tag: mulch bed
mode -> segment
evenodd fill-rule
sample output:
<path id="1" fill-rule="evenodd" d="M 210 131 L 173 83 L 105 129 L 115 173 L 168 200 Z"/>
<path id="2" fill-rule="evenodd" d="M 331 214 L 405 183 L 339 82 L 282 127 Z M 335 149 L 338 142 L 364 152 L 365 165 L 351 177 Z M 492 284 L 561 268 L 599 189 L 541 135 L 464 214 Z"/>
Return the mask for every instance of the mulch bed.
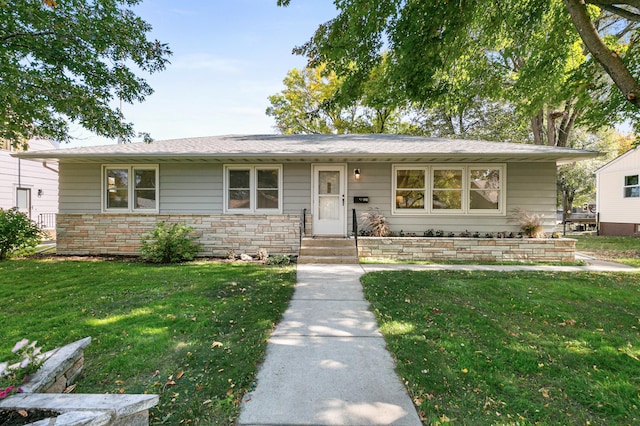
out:
<path id="1" fill-rule="evenodd" d="M 54 411 L 46 410 L 0 410 L 0 426 L 17 426 L 24 425 L 51 417 L 56 417 L 60 413 Z"/>

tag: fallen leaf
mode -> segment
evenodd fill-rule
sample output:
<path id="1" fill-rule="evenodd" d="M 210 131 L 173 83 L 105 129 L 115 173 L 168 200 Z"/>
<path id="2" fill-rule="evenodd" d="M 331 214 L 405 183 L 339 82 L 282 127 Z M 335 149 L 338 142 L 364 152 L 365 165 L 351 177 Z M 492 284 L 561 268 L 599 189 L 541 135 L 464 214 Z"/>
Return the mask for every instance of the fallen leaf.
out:
<path id="1" fill-rule="evenodd" d="M 25 410 L 18 410 L 18 412 L 22 417 L 26 417 L 28 416 L 28 412 Z"/>
<path id="2" fill-rule="evenodd" d="M 460 371 L 462 371 L 462 373 L 467 374 L 469 370 L 466 368 L 464 368 Z"/>
<path id="3" fill-rule="evenodd" d="M 159 370 L 155 370 L 154 375 L 153 373 L 152 377 L 157 377 L 160 373 L 160 371 Z"/>
<path id="4" fill-rule="evenodd" d="M 118 391 L 118 393 L 122 394 L 125 393 L 125 388 L 120 388 Z"/>
<path id="5" fill-rule="evenodd" d="M 213 401 L 210 399 L 206 400 L 202 403 L 202 405 L 206 405 L 211 403 Z"/>
<path id="6" fill-rule="evenodd" d="M 184 374 L 184 372 L 182 369 L 181 371 L 177 373 L 176 378 L 176 380 L 181 378 Z"/>
<path id="7" fill-rule="evenodd" d="M 63 393 L 70 393 L 74 391 L 77 385 L 78 384 L 73 384 L 64 389 Z"/>
<path id="8" fill-rule="evenodd" d="M 224 345 L 220 342 L 216 341 L 214 341 L 211 346 L 212 348 L 221 347 Z"/>
<path id="9" fill-rule="evenodd" d="M 197 391 L 201 391 L 204 387 L 205 386 L 197 384 L 196 383 L 195 388 Z"/>
<path id="10" fill-rule="evenodd" d="M 123 384 L 125 383 L 124 380 L 122 380 L 118 379 L 120 380 L 115 380 L 115 382 L 113 383 L 118 384 Z"/>
<path id="11" fill-rule="evenodd" d="M 170 381 L 167 381 L 165 385 L 170 386 L 171 386 L 176 384 L 176 382 L 172 380 L 168 380 Z"/>

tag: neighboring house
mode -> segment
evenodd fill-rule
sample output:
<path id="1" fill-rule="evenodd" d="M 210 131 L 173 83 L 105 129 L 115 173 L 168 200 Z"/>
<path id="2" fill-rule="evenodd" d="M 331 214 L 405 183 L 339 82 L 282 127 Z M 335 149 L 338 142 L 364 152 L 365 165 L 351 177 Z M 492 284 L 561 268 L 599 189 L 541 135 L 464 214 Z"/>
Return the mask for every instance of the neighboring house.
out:
<path id="1" fill-rule="evenodd" d="M 10 154 L 20 152 L 14 148 L 6 141 L 0 141 L 0 208 L 6 209 L 17 207 L 43 228 L 53 231 L 55 227 L 55 216 L 58 210 L 58 176 L 57 169 L 41 162 L 25 161 L 19 158 L 15 158 Z M 28 152 L 32 153 L 43 150 L 50 152 L 57 149 L 57 144 L 46 140 L 39 140 L 35 139 L 28 142 Z"/>
<path id="2" fill-rule="evenodd" d="M 640 146 L 614 159 L 596 171 L 597 198 L 596 203 L 599 225 L 599 234 L 604 235 L 640 236 Z"/>
<path id="3" fill-rule="evenodd" d="M 255 135 L 208 137 L 22 153 L 14 154 L 24 160 L 57 161 L 60 172 L 60 199 L 58 223 L 58 254 L 137 254 L 141 235 L 152 229 L 158 221 L 186 223 L 196 229 L 203 244 L 202 255 L 223 256 L 229 251 L 254 253 L 261 247 L 272 253 L 297 254 L 300 242 L 300 230 L 312 236 L 347 236 L 353 234 L 353 219 L 369 208 L 376 208 L 387 217 L 394 232 L 423 234 L 427 229 L 438 229 L 448 232 L 476 231 L 482 233 L 520 230 L 509 218 L 516 207 L 545 215 L 545 231 L 552 232 L 555 225 L 556 193 L 556 164 L 597 156 L 597 152 L 544 146 L 390 135 Z"/>

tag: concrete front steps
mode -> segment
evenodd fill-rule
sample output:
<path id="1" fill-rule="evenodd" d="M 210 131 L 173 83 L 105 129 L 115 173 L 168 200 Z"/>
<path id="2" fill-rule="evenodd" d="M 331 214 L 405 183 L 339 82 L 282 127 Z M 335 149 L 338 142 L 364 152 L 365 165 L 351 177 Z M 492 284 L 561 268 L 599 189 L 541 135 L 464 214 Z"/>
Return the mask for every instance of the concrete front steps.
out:
<path id="1" fill-rule="evenodd" d="M 305 264 L 358 264 L 359 262 L 355 239 L 336 237 L 303 237 L 298 259 L 298 263 Z"/>

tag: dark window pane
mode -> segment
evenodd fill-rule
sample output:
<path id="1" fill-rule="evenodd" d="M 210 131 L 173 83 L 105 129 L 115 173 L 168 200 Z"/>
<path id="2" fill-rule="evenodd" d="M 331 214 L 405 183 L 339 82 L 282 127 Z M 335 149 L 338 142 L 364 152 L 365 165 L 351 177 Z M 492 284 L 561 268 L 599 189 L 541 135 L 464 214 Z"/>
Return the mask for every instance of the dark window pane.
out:
<path id="1" fill-rule="evenodd" d="M 243 188 L 247 189 L 250 188 L 250 170 L 229 170 L 229 188 Z"/>
<path id="2" fill-rule="evenodd" d="M 438 210 L 460 210 L 462 207 L 462 192 L 459 190 L 433 190 L 433 200 L 432 205 L 433 209 Z"/>
<path id="3" fill-rule="evenodd" d="M 134 170 L 135 178 L 135 187 L 142 189 L 150 189 L 156 187 L 156 181 L 155 183 L 156 175 L 155 170 Z"/>
<path id="4" fill-rule="evenodd" d="M 278 188 L 278 169 L 268 170 L 263 170 L 257 170 L 258 188 L 260 189 L 273 188 Z"/>
<path id="5" fill-rule="evenodd" d="M 472 169 L 470 172 L 470 183 L 471 189 L 500 189 L 500 169 Z"/>
<path id="6" fill-rule="evenodd" d="M 438 189 L 462 189 L 462 170 L 434 170 L 434 177 L 433 188 Z"/>
<path id="7" fill-rule="evenodd" d="M 128 193 L 127 189 L 109 189 L 108 193 L 107 202 L 107 208 L 128 208 Z"/>
<path id="8" fill-rule="evenodd" d="M 229 199 L 228 204 L 229 202 L 228 209 L 248 209 L 251 207 L 250 202 L 250 190 L 235 190 L 231 189 L 233 190 L 229 190 Z"/>
<path id="9" fill-rule="evenodd" d="M 397 170 L 397 188 L 403 189 L 410 188 L 425 188 L 425 174 L 424 170 Z"/>
<path id="10" fill-rule="evenodd" d="M 257 209 L 278 209 L 278 190 L 258 190 L 257 193 Z"/>
<path id="11" fill-rule="evenodd" d="M 639 175 L 632 175 L 630 176 L 625 176 L 625 186 L 629 186 L 638 185 L 639 183 Z"/>
<path id="12" fill-rule="evenodd" d="M 156 190 L 135 190 L 135 209 L 156 209 Z"/>
<path id="13" fill-rule="evenodd" d="M 424 191 L 405 191 L 398 190 L 396 193 L 396 209 L 424 209 Z"/>
<path id="14" fill-rule="evenodd" d="M 631 198 L 640 197 L 640 186 L 637 186 L 633 187 L 625 188 L 625 197 L 627 198 Z"/>

